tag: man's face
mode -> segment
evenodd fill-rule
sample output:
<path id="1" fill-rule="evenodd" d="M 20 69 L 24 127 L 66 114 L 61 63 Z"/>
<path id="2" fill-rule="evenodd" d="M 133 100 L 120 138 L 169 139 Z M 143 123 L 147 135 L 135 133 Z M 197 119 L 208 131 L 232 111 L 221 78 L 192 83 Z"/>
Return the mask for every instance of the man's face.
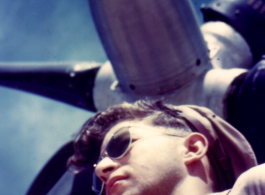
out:
<path id="1" fill-rule="evenodd" d="M 99 163 L 96 168 L 96 173 L 104 182 L 106 189 L 108 195 L 128 194 L 132 195 L 165 194 L 171 194 L 178 186 L 185 177 L 185 166 L 183 162 L 182 156 L 185 149 L 184 144 L 184 138 L 166 135 L 165 127 L 154 127 L 149 120 L 140 121 L 137 120 L 133 121 L 126 121 L 119 123 L 110 129 L 110 131 L 106 134 L 101 147 L 101 152 L 103 151 L 113 134 L 122 127 L 133 126 L 129 129 L 132 136 L 132 143 L 125 155 L 118 159 L 113 159 L 106 157 L 101 161 Z"/>

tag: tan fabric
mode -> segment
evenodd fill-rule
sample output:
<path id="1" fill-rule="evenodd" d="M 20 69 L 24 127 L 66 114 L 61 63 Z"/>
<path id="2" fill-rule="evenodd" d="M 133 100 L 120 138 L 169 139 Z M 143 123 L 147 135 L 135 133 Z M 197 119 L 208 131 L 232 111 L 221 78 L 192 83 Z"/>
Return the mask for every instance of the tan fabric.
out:
<path id="1" fill-rule="evenodd" d="M 222 119 L 214 114 L 211 110 L 203 107 L 193 106 L 178 106 L 174 108 L 180 111 L 179 116 L 185 119 L 189 125 L 193 128 L 193 130 L 203 134 L 208 140 L 210 146 L 208 155 L 215 169 L 218 176 L 219 181 L 220 185 L 220 189 L 223 190 L 231 188 L 238 176 L 250 168 L 257 165 L 256 157 L 250 145 L 242 134 Z"/>

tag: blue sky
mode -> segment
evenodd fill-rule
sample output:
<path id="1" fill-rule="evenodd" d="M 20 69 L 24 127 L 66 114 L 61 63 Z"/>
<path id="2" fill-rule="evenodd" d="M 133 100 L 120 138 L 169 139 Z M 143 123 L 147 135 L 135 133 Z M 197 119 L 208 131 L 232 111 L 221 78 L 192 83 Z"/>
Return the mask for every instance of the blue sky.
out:
<path id="1" fill-rule="evenodd" d="M 0 153 L 1 157 L 0 170 L 0 194 L 25 194 L 29 186 L 37 174 L 47 161 L 66 141 L 70 139 L 75 132 L 77 132 L 86 119 L 90 117 L 91 113 L 52 100 L 11 89 L 1 87 L 0 90 L 1 99 L 0 104 Z"/>
<path id="2" fill-rule="evenodd" d="M 94 27 L 87 0 L 47 0 L 43 1 L 37 0 L 0 0 L 0 62 L 13 62 L 82 61 L 90 61 L 103 62 L 107 60 L 106 56 Z M 0 87 L 0 152 L 1 158 L 0 165 L 0 194 L 16 195 L 25 194 L 29 186 L 37 174 L 47 161 L 81 126 L 93 113 L 89 112 L 61 103 L 31 94 L 7 88 Z M 194 0 L 198 12 L 200 4 L 205 1 Z"/>
<path id="3" fill-rule="evenodd" d="M 0 61 L 73 61 L 77 60 L 82 61 L 92 60 L 97 61 L 106 61 L 106 56 L 100 43 L 91 18 L 91 17 L 87 0 L 78 0 L 74 1 L 66 0 L 55 0 L 57 1 L 47 0 L 43 1 L 37 0 L 11 0 L 0 0 L 0 7 Z"/>

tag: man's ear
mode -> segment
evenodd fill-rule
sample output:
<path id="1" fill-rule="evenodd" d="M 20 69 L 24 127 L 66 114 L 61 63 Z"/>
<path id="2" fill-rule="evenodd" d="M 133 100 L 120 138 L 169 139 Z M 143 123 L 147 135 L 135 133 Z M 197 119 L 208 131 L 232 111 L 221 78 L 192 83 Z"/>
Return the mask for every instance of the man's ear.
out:
<path id="1" fill-rule="evenodd" d="M 185 138 L 185 142 L 184 142 L 186 150 L 185 151 L 183 155 L 185 164 L 188 165 L 194 162 L 199 160 L 206 155 L 206 154 L 208 150 L 208 141 L 205 137 L 205 136 L 199 133 L 191 133 L 190 135 Z"/>

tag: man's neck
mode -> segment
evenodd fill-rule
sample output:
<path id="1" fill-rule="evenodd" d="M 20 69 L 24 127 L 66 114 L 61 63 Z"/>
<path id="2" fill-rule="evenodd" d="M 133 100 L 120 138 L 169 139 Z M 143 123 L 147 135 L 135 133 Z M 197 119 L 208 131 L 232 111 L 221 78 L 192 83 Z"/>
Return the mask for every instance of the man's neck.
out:
<path id="1" fill-rule="evenodd" d="M 208 194 L 213 193 L 213 184 L 211 180 L 206 181 L 206 182 L 201 179 L 202 178 L 197 177 L 189 176 L 177 186 L 171 195 L 204 195 Z"/>
<path id="2" fill-rule="evenodd" d="M 216 183 L 216 179 L 213 171 L 211 167 L 210 163 L 207 157 L 204 157 L 201 161 L 197 161 L 193 163 L 186 166 L 187 173 L 183 180 L 176 186 L 174 191 L 173 191 L 172 195 L 203 195 L 211 193 L 213 193 L 215 188 L 214 184 Z"/>

